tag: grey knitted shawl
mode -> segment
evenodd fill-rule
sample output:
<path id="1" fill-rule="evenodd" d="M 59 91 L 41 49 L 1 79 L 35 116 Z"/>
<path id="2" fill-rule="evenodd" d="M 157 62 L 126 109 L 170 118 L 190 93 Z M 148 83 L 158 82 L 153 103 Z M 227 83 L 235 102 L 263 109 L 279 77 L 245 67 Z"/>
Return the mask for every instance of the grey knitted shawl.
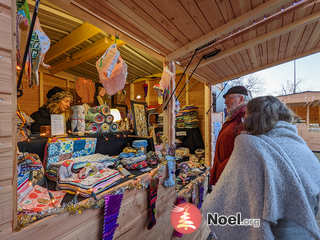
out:
<path id="1" fill-rule="evenodd" d="M 207 216 L 207 213 L 216 213 L 227 216 L 234 215 L 241 213 L 241 219 L 260 219 L 260 227 L 246 226 L 218 226 L 210 225 L 210 230 L 216 234 L 218 240 L 249 239 L 274 239 L 270 226 L 270 224 L 277 224 L 277 220 L 282 219 L 292 220 L 304 228 L 308 230 L 315 239 L 320 239 L 320 233 L 312 210 L 307 198 L 317 195 L 320 191 L 320 165 L 318 160 L 306 144 L 302 138 L 298 136 L 296 127 L 286 122 L 279 121 L 275 127 L 267 134 L 256 136 L 245 134 L 241 134 L 236 138 L 234 150 L 225 169 L 210 195 L 205 200 L 202 210 Z"/>

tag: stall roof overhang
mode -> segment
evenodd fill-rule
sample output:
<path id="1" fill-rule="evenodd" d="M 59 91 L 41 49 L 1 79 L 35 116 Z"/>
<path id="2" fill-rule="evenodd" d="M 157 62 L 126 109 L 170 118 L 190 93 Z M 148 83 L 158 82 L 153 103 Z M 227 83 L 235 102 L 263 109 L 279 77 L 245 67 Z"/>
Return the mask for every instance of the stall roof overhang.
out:
<path id="1" fill-rule="evenodd" d="M 312 54 L 320 51 L 319 37 L 320 33 L 320 5 L 319 0 L 294 1 L 290 0 L 243 0 L 239 1 L 197 0 L 182 1 L 176 0 L 120 0 L 50 0 L 51 3 L 68 12 L 74 16 L 95 26 L 112 35 L 118 37 L 134 50 L 138 49 L 159 61 L 176 61 L 178 70 L 184 70 L 196 48 L 215 40 L 213 44 L 197 52 L 189 68 L 189 74 L 194 70 L 198 62 L 204 55 L 217 50 L 221 50 L 217 55 L 201 61 L 193 76 L 199 80 L 215 84 Z M 146 71 L 145 75 L 156 73 L 151 71 Z"/>
<path id="2" fill-rule="evenodd" d="M 276 97 L 283 102 L 289 107 L 301 107 L 312 106 L 310 107 L 320 106 L 320 91 L 306 91 L 304 92 L 280 96 Z"/>

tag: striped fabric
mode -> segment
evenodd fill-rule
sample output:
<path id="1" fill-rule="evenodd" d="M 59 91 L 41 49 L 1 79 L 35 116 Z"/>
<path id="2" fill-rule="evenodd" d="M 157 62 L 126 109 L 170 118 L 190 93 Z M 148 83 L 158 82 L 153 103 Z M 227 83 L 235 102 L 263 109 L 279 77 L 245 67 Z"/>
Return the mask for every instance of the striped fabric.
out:
<path id="1" fill-rule="evenodd" d="M 92 80 L 79 77 L 78 78 L 75 85 L 77 94 L 81 97 L 82 104 L 83 103 L 90 103 L 94 101 L 95 87 L 94 81 L 93 83 Z"/>

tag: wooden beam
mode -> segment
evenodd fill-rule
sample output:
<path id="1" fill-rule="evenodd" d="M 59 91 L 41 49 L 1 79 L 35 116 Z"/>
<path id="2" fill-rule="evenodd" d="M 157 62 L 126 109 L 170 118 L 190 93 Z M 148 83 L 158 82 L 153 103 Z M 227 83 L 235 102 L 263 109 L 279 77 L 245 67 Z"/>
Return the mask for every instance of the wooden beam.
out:
<path id="1" fill-rule="evenodd" d="M 114 12 L 122 18 L 126 20 L 125 21 L 134 23 L 134 26 L 147 33 L 148 36 L 154 40 L 161 43 L 165 48 L 171 51 L 178 49 L 178 46 L 176 45 L 170 40 L 162 34 L 157 30 L 150 24 L 141 17 L 134 11 L 128 7 L 120 1 L 108 0 L 104 1 L 112 8 L 114 9 Z"/>
<path id="2" fill-rule="evenodd" d="M 145 61 L 149 63 L 148 64 L 156 68 L 160 71 L 162 72 L 163 70 L 162 68 L 152 62 L 143 55 L 135 51 L 131 48 L 128 46 L 125 45 L 121 47 L 123 48 L 127 51 L 133 54 L 133 55 L 137 55 Z"/>
<path id="3" fill-rule="evenodd" d="M 84 62 L 104 53 L 113 43 L 114 45 L 114 41 L 109 41 L 106 43 L 104 37 L 101 42 L 100 40 L 93 44 L 73 54 L 69 60 L 68 57 L 61 60 L 52 66 L 52 74 L 54 74 L 72 67 Z M 126 43 L 120 40 L 117 43 L 117 47 L 119 47 Z"/>
<path id="4" fill-rule="evenodd" d="M 161 78 L 163 73 L 162 72 L 160 73 L 151 75 L 136 79 L 134 82 L 136 83 L 139 82 L 143 82 L 148 80 L 157 78 Z M 181 71 L 177 70 L 176 71 L 176 75 L 181 75 L 182 73 Z"/>
<path id="5" fill-rule="evenodd" d="M 215 84 L 238 78 L 242 76 L 256 72 L 278 65 L 295 60 L 296 59 L 304 57 L 310 55 L 320 52 L 320 47 L 316 48 L 309 51 L 300 53 L 301 54 L 296 55 L 268 64 L 250 70 L 224 78 L 214 83 Z"/>
<path id="6" fill-rule="evenodd" d="M 43 4 L 42 0 L 40 6 L 39 4 L 39 9 L 50 13 L 51 14 L 56 15 L 57 18 L 64 18 L 68 20 L 77 23 L 82 24 L 85 22 L 78 18 L 74 17 L 71 15 L 64 12 L 58 10 L 49 6 L 45 5 L 46 4 L 45 0 Z M 29 0 L 27 0 L 28 6 L 29 4 L 29 9 L 30 9 L 32 13 L 35 5 L 35 1 Z M 41 25 L 42 27 L 42 24 Z"/>
<path id="7" fill-rule="evenodd" d="M 83 42 L 93 36 L 101 32 L 101 30 L 87 22 L 85 22 L 80 26 L 58 42 L 52 46 L 50 48 L 46 54 L 45 58 L 45 62 L 48 62 L 53 59 Z"/>
<path id="8" fill-rule="evenodd" d="M 208 114 L 205 114 L 205 163 L 209 166 L 211 166 L 211 164 L 213 161 L 213 146 L 212 148 L 213 142 L 211 138 L 211 137 L 213 134 L 213 123 L 211 117 L 212 113 L 212 109 Z M 212 85 L 210 84 L 204 84 L 205 97 L 204 101 L 205 100 L 204 106 L 205 112 L 209 109 L 212 103 Z"/>
<path id="9" fill-rule="evenodd" d="M 203 78 L 196 73 L 195 72 L 192 76 L 192 78 L 193 78 L 201 82 L 206 84 L 207 83 L 209 82 Z M 182 72 L 184 72 L 185 68 L 177 64 L 176 65 L 176 69 L 177 69 Z M 186 74 L 190 74 L 193 72 L 188 68 L 186 72 Z"/>
<path id="10" fill-rule="evenodd" d="M 52 3 L 57 6 L 67 11 L 77 17 L 98 27 L 108 33 L 114 36 L 118 36 L 121 40 L 125 41 L 126 43 L 135 47 L 155 58 L 161 61 L 165 61 L 165 57 L 154 50 L 151 47 L 147 46 L 140 41 L 126 34 L 121 32 L 112 26 L 106 21 L 100 17 L 86 9 L 83 9 L 79 6 L 78 6 L 71 2 L 69 5 L 65 4 L 59 0 L 50 0 L 50 3 Z"/>
<path id="11" fill-rule="evenodd" d="M 209 58 L 208 60 L 204 60 L 199 64 L 198 68 L 200 68 L 214 62 L 229 56 L 256 45 L 260 43 L 265 42 L 271 39 L 289 32 L 294 30 L 304 25 L 306 25 L 319 19 L 320 17 L 320 11 L 315 13 L 308 16 L 298 20 L 279 28 L 255 38 L 241 44 L 237 46 L 222 52 L 213 57 Z M 194 63 L 189 66 L 190 70 L 192 70 L 196 67 L 197 63 Z"/>
<path id="12" fill-rule="evenodd" d="M 245 34 L 249 34 L 251 39 L 252 38 L 256 37 L 256 30 L 273 22 L 277 20 L 280 20 L 287 17 L 295 12 L 300 11 L 303 9 L 310 7 L 319 2 L 320 0 L 304 0 L 306 1 L 301 1 L 284 9 L 257 22 L 252 22 L 249 26 L 232 33 L 232 34 L 217 41 L 211 45 L 207 48 L 200 49 L 197 53 L 197 55 L 201 56 L 213 51 L 213 49 L 220 48 L 224 48 L 222 45 L 227 42 L 232 41 L 237 41 L 236 39 L 242 38 Z M 192 51 L 182 59 L 178 59 L 182 66 L 189 62 L 193 54 Z M 258 67 L 255 54 L 251 54 L 254 53 L 252 48 L 248 49 L 248 50 L 251 55 L 250 57 L 252 61 L 253 67 Z"/>
<path id="13" fill-rule="evenodd" d="M 244 25 L 253 23 L 254 20 L 276 9 L 281 7 L 286 4 L 293 1 L 289 0 L 271 0 L 255 8 L 248 12 L 229 22 L 209 33 L 203 36 L 181 48 L 177 50 L 166 56 L 166 61 L 171 61 L 183 56 L 189 52 L 215 39 L 219 38 L 225 34 L 227 34 L 240 27 Z"/>

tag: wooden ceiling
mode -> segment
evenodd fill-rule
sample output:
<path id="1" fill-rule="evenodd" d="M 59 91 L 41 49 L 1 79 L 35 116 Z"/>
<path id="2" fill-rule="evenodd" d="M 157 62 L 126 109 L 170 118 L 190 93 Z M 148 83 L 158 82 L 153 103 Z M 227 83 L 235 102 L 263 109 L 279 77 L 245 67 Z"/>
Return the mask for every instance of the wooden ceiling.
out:
<path id="1" fill-rule="evenodd" d="M 51 0 L 47 5 L 53 4 L 75 16 L 79 20 L 68 20 L 61 32 L 52 34 L 56 37 L 51 40 L 59 41 L 66 32 L 70 32 L 83 23 L 76 22 L 80 20 L 90 23 L 103 31 L 91 37 L 80 45 L 76 46 L 77 51 L 106 36 L 108 38 L 116 36 L 126 44 L 119 48 L 124 48 L 121 53 L 126 62 L 128 58 L 129 72 L 128 80 L 161 72 L 162 65 L 160 61 L 176 61 L 177 70 L 184 70 L 196 49 L 210 42 L 216 41 L 206 48 L 197 51 L 188 69 L 188 75 L 198 66 L 193 76 L 201 81 L 215 84 L 315 53 L 320 51 L 319 37 L 320 33 L 320 4 L 318 0 L 293 1 L 289 0 L 159 0 Z M 98 59 L 94 58 L 64 71 L 74 73 L 91 68 Z M 55 63 L 64 58 L 75 53 L 74 47 L 61 56 L 52 60 Z M 203 56 L 216 50 L 220 50 L 219 54 L 203 60 Z M 42 24 L 41 11 L 40 7 L 39 17 Z M 43 28 L 50 38 L 50 33 Z M 46 23 L 49 27 L 52 23 Z"/>

